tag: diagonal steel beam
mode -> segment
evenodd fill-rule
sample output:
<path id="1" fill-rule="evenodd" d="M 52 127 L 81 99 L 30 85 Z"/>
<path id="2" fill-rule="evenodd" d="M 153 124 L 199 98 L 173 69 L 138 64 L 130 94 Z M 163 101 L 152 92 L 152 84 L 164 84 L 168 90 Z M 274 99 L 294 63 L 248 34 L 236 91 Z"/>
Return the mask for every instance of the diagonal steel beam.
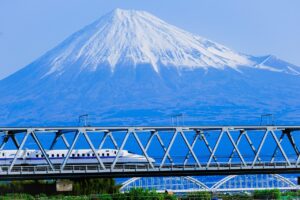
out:
<path id="1" fill-rule="evenodd" d="M 234 147 L 234 148 L 238 154 L 238 156 L 239 156 L 241 160 L 245 167 L 247 165 L 239 150 L 232 137 L 228 129 L 227 128 L 226 132 L 231 142 Z"/>
<path id="2" fill-rule="evenodd" d="M 294 150 L 298 157 L 300 154 L 300 153 L 298 148 L 292 135 L 292 132 L 288 132 L 287 135 L 288 138 L 290 142 L 293 147 Z"/>
<path id="3" fill-rule="evenodd" d="M 16 137 L 15 138 L 15 134 L 14 134 L 9 137 L 11 137 L 13 142 L 18 149 L 20 146 L 18 141 Z"/>
<path id="4" fill-rule="evenodd" d="M 11 138 L 14 144 L 17 149 L 20 147 L 19 143 L 16 137 L 15 138 L 15 134 L 11 131 L 3 131 L 3 133 L 4 133 L 2 142 L 0 146 L 0 150 L 2 150 L 5 146 L 9 140 L 9 138 Z"/>
<path id="5" fill-rule="evenodd" d="M 300 160 L 300 152 L 298 148 L 292 135 L 292 131 L 288 130 L 287 129 L 286 133 L 289 140 L 297 156 L 296 165 L 297 166 Z"/>
<path id="6" fill-rule="evenodd" d="M 210 154 L 212 154 L 213 150 L 209 144 L 208 140 L 206 138 L 204 133 L 199 135 L 202 137 L 198 139 L 201 140 L 201 138 L 204 142 L 207 148 L 208 149 Z M 218 163 L 216 156 L 214 154 L 213 158 L 216 163 Z"/>
<path id="7" fill-rule="evenodd" d="M 165 153 L 167 150 L 167 149 L 164 143 L 159 134 L 158 132 L 156 135 L 156 136 L 160 144 L 164 151 Z M 173 164 L 174 164 L 173 160 L 169 153 L 168 152 L 167 157 L 172 165 Z"/>
<path id="8" fill-rule="evenodd" d="M 155 136 L 156 136 L 156 137 L 165 153 L 167 150 L 163 142 L 163 141 L 160 136 L 158 132 L 159 131 L 152 131 L 145 148 L 145 149 L 147 152 L 149 148 L 152 141 Z M 169 154 L 168 153 L 167 157 L 172 164 L 173 162 L 173 160 Z"/>
<path id="9" fill-rule="evenodd" d="M 106 140 L 109 135 L 110 132 L 105 132 L 101 142 L 100 143 L 99 147 L 98 148 L 98 149 L 102 149 L 103 146 Z"/>
<path id="10" fill-rule="evenodd" d="M 298 166 L 300 162 L 300 155 L 299 155 L 296 162 L 296 166 Z"/>
<path id="11" fill-rule="evenodd" d="M 119 149 L 118 145 L 115 139 L 112 134 L 112 132 L 110 132 L 108 133 L 110 138 L 111 138 L 111 140 L 113 143 L 116 149 Z"/>
<path id="12" fill-rule="evenodd" d="M 196 131 L 196 133 L 195 133 L 191 147 L 193 150 L 194 148 L 194 147 L 196 143 L 196 141 L 197 141 L 200 134 L 200 131 Z M 186 165 L 187 162 L 190 156 L 191 152 L 189 150 L 185 157 L 184 164 L 182 165 Z"/>
<path id="13" fill-rule="evenodd" d="M 265 133 L 260 143 L 257 153 L 256 152 L 255 157 L 253 161 L 251 166 L 254 167 L 255 164 L 262 148 L 269 132 L 270 131 L 268 128 L 265 132 Z"/>
<path id="14" fill-rule="evenodd" d="M 65 145 L 69 150 L 70 146 L 64 134 L 65 133 L 61 133 L 63 132 L 59 130 L 59 131 L 55 133 L 55 136 L 51 144 L 49 149 L 53 149 L 59 138 L 61 137 Z"/>
<path id="15" fill-rule="evenodd" d="M 31 135 L 38 146 L 40 150 L 44 156 L 44 157 L 52 170 L 53 171 L 54 171 L 54 167 L 47 154 L 45 150 L 42 146 L 33 129 L 31 132 Z"/>
<path id="16" fill-rule="evenodd" d="M 207 163 L 206 167 L 210 167 L 209 166 L 213 157 L 214 156 L 217 149 L 224 133 L 224 132 L 223 128 L 222 131 L 221 131 L 216 143 L 214 148 Z"/>
<path id="17" fill-rule="evenodd" d="M 59 137 L 59 134 L 56 133 L 54 138 L 51 144 L 49 149 L 51 150 L 55 147 L 54 146 L 56 143 Z"/>
<path id="18" fill-rule="evenodd" d="M 278 147 L 276 144 L 276 147 L 272 155 L 271 160 L 270 162 L 273 163 L 278 152 Z M 285 134 L 283 131 L 279 139 L 279 143 L 281 143 L 285 135 Z"/>
<path id="19" fill-rule="evenodd" d="M 153 164 L 150 159 L 142 144 L 137 135 L 135 131 L 133 130 L 132 132 L 138 144 L 142 151 L 148 162 L 152 169 L 153 168 L 154 168 Z"/>
<path id="20" fill-rule="evenodd" d="M 188 148 L 195 160 L 197 164 L 200 168 L 202 167 L 198 159 L 190 145 L 190 144 L 187 139 L 182 129 L 179 131 L 185 142 Z"/>
<path id="21" fill-rule="evenodd" d="M 64 143 L 69 150 L 70 146 L 64 134 L 62 134 L 61 137 Z"/>
<path id="22" fill-rule="evenodd" d="M 239 135 L 236 142 L 236 146 L 238 146 L 245 131 L 241 130 L 243 131 L 240 131 Z M 232 151 L 232 152 L 229 158 L 228 163 L 231 163 L 231 161 L 236 151 L 234 147 Z"/>
<path id="23" fill-rule="evenodd" d="M 250 146 L 255 156 L 257 153 L 255 146 L 254 147 L 253 143 L 248 135 L 247 130 L 246 132 L 245 130 L 244 135 L 246 138 L 246 139 Z M 260 161 L 261 161 L 261 158 L 258 156 L 257 160 Z"/>
<path id="24" fill-rule="evenodd" d="M 63 170 L 64 168 L 70 156 L 70 155 L 74 148 L 79 137 L 81 133 L 81 130 L 77 130 L 74 137 L 73 141 L 70 147 L 64 160 L 60 168 L 63 172 Z"/>
<path id="25" fill-rule="evenodd" d="M 13 160 L 8 170 L 8 172 L 11 172 L 12 169 L 15 164 L 16 161 L 20 152 L 23 148 L 26 142 L 26 141 L 32 130 L 31 129 L 27 129 L 27 130 L 23 139 L 20 145 L 20 146 L 17 151 L 14 158 L 13 159 Z"/>
<path id="26" fill-rule="evenodd" d="M 149 138 L 145 147 L 146 152 L 150 146 L 151 143 L 153 139 L 157 132 L 158 131 L 151 131 L 151 134 Z"/>
<path id="27" fill-rule="evenodd" d="M 83 129 L 79 132 L 83 132 L 82 133 L 84 136 L 89 145 L 96 157 L 100 165 L 103 169 L 106 169 L 101 159 L 98 154 L 98 153 L 95 149 L 93 144 L 90 139 L 86 131 L 86 130 Z"/>
<path id="28" fill-rule="evenodd" d="M 5 146 L 9 139 L 9 136 L 6 131 L 5 133 L 4 131 L 5 135 L 3 135 L 3 139 L 1 145 L 0 146 L 0 150 L 2 150 Z M 17 148 L 19 148 L 18 146 Z"/>
<path id="29" fill-rule="evenodd" d="M 291 164 L 287 156 L 286 155 L 286 154 L 283 149 L 276 136 L 276 135 L 272 129 L 271 132 L 271 133 L 273 137 L 277 144 L 277 145 L 279 148 L 285 159 L 289 166 L 291 165 Z"/>
<path id="30" fill-rule="evenodd" d="M 128 130 L 124 138 L 119 150 L 118 149 L 117 154 L 111 166 L 111 170 L 114 169 L 115 166 L 118 160 L 122 150 L 123 150 L 125 145 L 127 141 L 129 136 L 133 130 L 132 129 L 128 129 Z"/>
<path id="31" fill-rule="evenodd" d="M 295 163 L 296 167 L 299 163 L 300 161 L 300 152 L 298 148 L 292 135 L 292 132 L 290 131 L 288 131 L 287 134 L 289 140 L 291 144 L 292 145 L 295 152 L 297 156 L 296 165 Z"/>
<path id="32" fill-rule="evenodd" d="M 104 135 L 104 137 L 103 137 L 101 142 L 98 148 L 98 149 L 102 149 L 103 146 L 108 137 L 110 138 L 112 142 L 116 149 L 119 149 L 118 145 L 116 141 L 113 136 L 111 131 L 107 132 L 105 132 Z"/>
<path id="33" fill-rule="evenodd" d="M 169 155 L 169 152 L 177 136 L 178 132 L 176 129 L 175 131 L 170 142 L 166 151 L 164 155 L 161 163 L 159 168 L 162 168 L 168 155 Z"/>

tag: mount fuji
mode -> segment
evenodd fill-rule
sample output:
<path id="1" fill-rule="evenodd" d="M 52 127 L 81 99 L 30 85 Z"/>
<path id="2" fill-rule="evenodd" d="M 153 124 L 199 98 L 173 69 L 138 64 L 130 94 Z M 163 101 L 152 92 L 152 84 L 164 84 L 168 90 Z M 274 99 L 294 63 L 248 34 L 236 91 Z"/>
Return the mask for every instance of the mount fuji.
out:
<path id="1" fill-rule="evenodd" d="M 263 56 L 253 56 L 237 52 L 215 42 L 190 33 L 167 23 L 160 19 L 144 11 L 126 10 L 116 9 L 75 33 L 69 37 L 59 45 L 19 71 L 0 81 L 0 126 L 67 125 L 76 125 L 79 114 L 87 114 L 94 116 L 93 125 L 170 125 L 172 116 L 182 113 L 186 124 L 259 124 L 260 115 L 266 113 L 274 113 L 278 123 L 296 123 L 300 121 L 300 67 L 291 64 L 271 55 Z"/>

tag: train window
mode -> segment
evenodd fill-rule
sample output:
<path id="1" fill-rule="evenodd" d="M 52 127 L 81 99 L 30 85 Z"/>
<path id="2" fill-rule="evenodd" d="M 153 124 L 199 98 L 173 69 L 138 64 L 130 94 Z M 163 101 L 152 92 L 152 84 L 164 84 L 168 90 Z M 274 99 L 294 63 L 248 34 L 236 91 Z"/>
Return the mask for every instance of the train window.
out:
<path id="1" fill-rule="evenodd" d="M 72 154 L 72 157 L 75 157 L 75 154 Z"/>
<path id="2" fill-rule="evenodd" d="M 62 157 L 64 157 L 64 154 L 62 154 Z"/>
<path id="3" fill-rule="evenodd" d="M 27 156 L 29 156 L 29 153 L 27 153 Z"/>
<path id="4" fill-rule="evenodd" d="M 80 154 L 77 154 L 78 157 L 80 157 Z"/>
<path id="5" fill-rule="evenodd" d="M 59 157 L 59 154 L 57 154 L 57 157 Z"/>
<path id="6" fill-rule="evenodd" d="M 52 153 L 52 157 L 55 157 L 54 153 L 53 155 Z"/>
<path id="7" fill-rule="evenodd" d="M 102 155 L 103 156 L 105 156 L 103 152 Z"/>
<path id="8" fill-rule="evenodd" d="M 44 154 L 42 154 L 41 157 L 44 157 Z"/>
<path id="9" fill-rule="evenodd" d="M 109 153 L 107 153 L 107 156 L 109 156 Z"/>
<path id="10" fill-rule="evenodd" d="M 116 154 L 116 151 L 113 152 Z"/>
<path id="11" fill-rule="evenodd" d="M 86 154 L 82 154 L 83 158 L 85 155 Z"/>
<path id="12" fill-rule="evenodd" d="M 47 157 L 49 157 L 49 154 L 47 154 Z"/>
<path id="13" fill-rule="evenodd" d="M 3 158 L 5 155 L 5 153 L 2 153 Z"/>
<path id="14" fill-rule="evenodd" d="M 94 152 L 92 155 L 93 156 L 95 156 Z"/>
<path id="15" fill-rule="evenodd" d="M 87 156 L 89 157 L 90 155 L 88 152 Z"/>

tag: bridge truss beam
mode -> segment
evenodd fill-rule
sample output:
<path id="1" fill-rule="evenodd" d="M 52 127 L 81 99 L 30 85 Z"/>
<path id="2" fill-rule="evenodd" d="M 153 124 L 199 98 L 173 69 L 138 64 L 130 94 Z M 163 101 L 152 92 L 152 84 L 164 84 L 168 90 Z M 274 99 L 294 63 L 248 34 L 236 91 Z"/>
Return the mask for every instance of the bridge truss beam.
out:
<path id="1" fill-rule="evenodd" d="M 99 177 L 159 176 L 168 176 L 173 175 L 177 176 L 196 175 L 239 174 L 276 173 L 299 173 L 300 154 L 298 149 L 299 139 L 300 126 L 195 126 L 191 127 L 42 127 L 20 128 L 0 128 L 0 134 L 3 138 L 0 148 L 0 159 L 7 143 L 11 140 L 17 152 L 10 164 L 0 164 L 0 179 L 52 178 Z M 72 151 L 78 144 L 81 135 L 87 143 L 97 162 L 93 164 L 80 164 L 76 165 L 68 163 Z M 44 165 L 29 165 L 23 166 L 18 164 L 18 160 L 26 159 L 26 155 L 20 155 L 25 150 L 29 136 L 33 137 L 33 142 L 38 148 L 46 161 Z M 124 150 L 126 145 L 131 145 L 135 140 L 138 153 L 146 159 L 145 165 L 130 163 L 120 163 L 121 150 Z M 60 164 L 53 164 L 51 158 L 47 153 L 47 149 L 55 149 L 56 143 L 61 137 L 68 152 Z M 117 153 L 111 163 L 105 163 L 97 153 L 97 149 L 103 149 L 109 137 Z M 46 137 L 46 133 L 55 135 L 53 141 L 41 142 L 39 138 Z M 157 137 L 158 144 L 154 150 L 150 148 L 153 143 Z M 275 147 L 271 150 L 267 140 L 272 140 Z M 20 144 L 17 139 L 24 136 Z M 67 138 L 73 134 L 73 141 Z M 163 152 L 158 156 L 158 148 Z M 222 155 L 225 151 L 229 151 L 227 155 Z M 155 162 L 151 162 L 151 158 L 155 158 Z M 227 135 L 227 142 L 223 141 Z"/>

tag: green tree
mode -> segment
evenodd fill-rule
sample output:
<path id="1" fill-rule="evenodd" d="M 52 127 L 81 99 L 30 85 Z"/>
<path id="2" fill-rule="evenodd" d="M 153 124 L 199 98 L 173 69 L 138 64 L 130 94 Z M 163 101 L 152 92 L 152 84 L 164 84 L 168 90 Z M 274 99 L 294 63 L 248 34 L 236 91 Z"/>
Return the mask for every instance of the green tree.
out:
<path id="1" fill-rule="evenodd" d="M 276 189 L 272 189 L 274 190 L 258 190 L 254 191 L 253 198 L 256 199 L 280 199 L 281 197 L 281 195 L 280 190 Z"/>
<path id="2" fill-rule="evenodd" d="M 186 197 L 182 197 L 182 199 L 191 200 L 210 200 L 212 196 L 210 192 L 202 191 L 204 192 L 192 192 L 187 194 Z"/>

